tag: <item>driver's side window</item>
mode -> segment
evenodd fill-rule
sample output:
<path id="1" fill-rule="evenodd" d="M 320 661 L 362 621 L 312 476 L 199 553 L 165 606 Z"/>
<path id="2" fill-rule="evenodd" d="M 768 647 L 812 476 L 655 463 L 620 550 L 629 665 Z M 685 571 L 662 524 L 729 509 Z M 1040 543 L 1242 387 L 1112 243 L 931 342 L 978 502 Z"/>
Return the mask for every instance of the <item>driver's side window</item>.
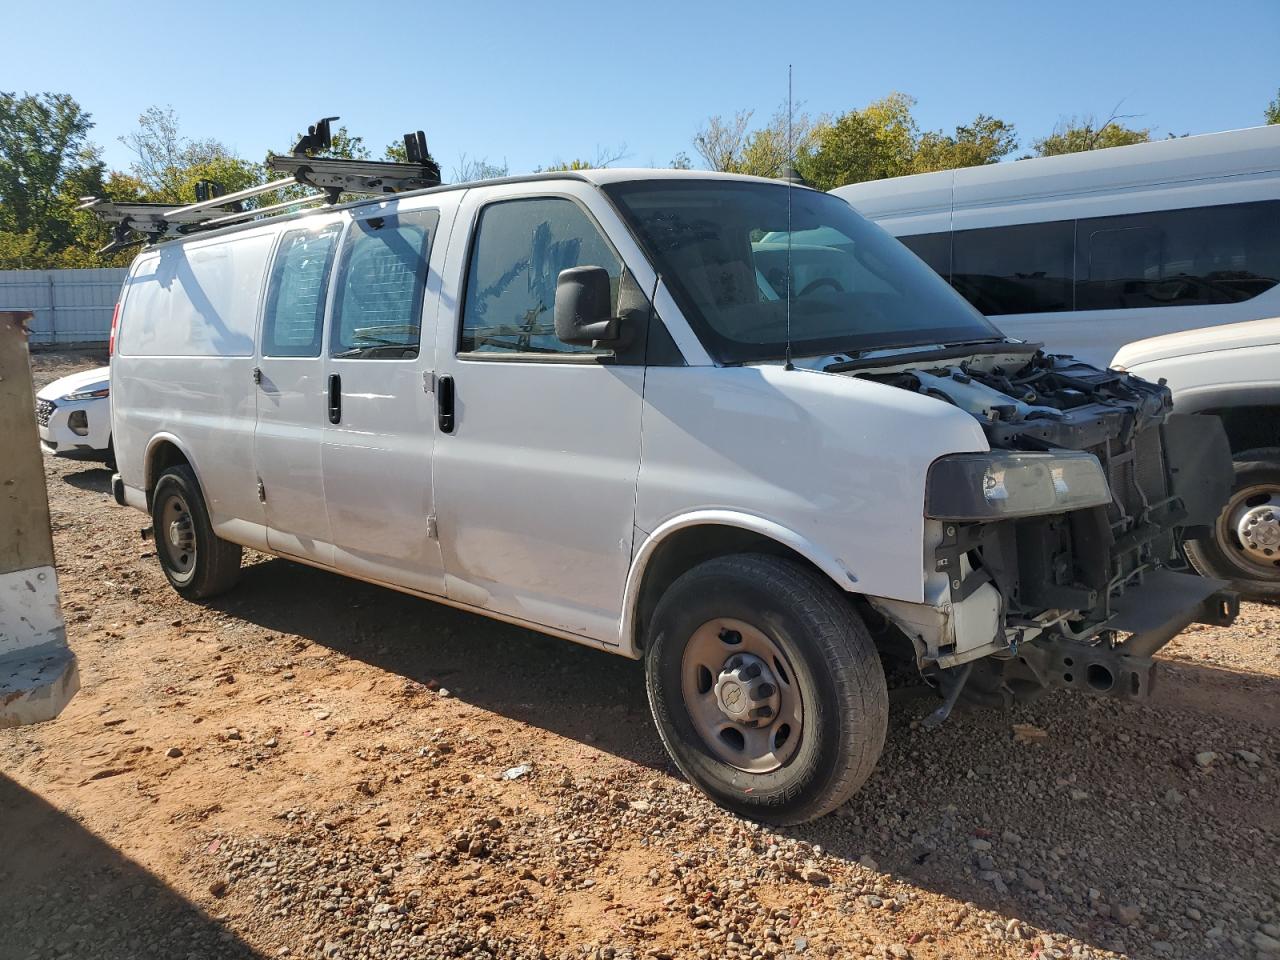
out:
<path id="1" fill-rule="evenodd" d="M 459 344 L 459 353 L 492 354 L 587 354 L 605 352 L 563 343 L 555 336 L 553 314 L 556 285 L 560 271 L 578 266 L 603 266 L 610 275 L 615 311 L 622 263 L 593 222 L 575 202 L 558 196 L 495 202 L 482 209 L 470 256 Z"/>

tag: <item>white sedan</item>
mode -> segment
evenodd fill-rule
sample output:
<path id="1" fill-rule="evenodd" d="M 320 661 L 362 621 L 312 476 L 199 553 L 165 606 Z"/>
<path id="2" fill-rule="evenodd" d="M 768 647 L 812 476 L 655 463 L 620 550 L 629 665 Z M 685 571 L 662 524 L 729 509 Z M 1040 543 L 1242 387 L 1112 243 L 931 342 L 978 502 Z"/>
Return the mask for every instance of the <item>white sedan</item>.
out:
<path id="1" fill-rule="evenodd" d="M 47 385 L 37 393 L 36 410 L 41 445 L 46 452 L 58 455 L 72 453 L 102 456 L 110 464 L 112 457 L 109 367 L 104 366 L 64 377 Z"/>

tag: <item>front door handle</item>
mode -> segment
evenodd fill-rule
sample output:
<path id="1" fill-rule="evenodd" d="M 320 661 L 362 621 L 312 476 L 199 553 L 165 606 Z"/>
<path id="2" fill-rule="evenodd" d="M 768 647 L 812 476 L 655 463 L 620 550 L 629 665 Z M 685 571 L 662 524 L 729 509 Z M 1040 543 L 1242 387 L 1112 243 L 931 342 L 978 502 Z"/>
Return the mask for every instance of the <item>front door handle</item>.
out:
<path id="1" fill-rule="evenodd" d="M 328 419 L 331 424 L 338 424 L 341 420 L 341 379 L 339 374 L 330 374 L 328 381 Z"/>
<path id="2" fill-rule="evenodd" d="M 449 434 L 453 432 L 455 425 L 454 379 L 449 375 L 443 375 L 438 378 L 436 389 L 438 428 L 443 433 Z"/>

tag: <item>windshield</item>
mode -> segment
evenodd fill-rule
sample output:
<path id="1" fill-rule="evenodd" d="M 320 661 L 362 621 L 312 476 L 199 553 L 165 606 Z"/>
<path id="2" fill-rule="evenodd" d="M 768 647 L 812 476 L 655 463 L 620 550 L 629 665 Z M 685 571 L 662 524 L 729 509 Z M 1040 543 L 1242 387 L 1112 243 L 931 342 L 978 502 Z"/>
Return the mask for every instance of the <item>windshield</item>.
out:
<path id="1" fill-rule="evenodd" d="M 785 185 L 707 179 L 628 181 L 603 187 L 629 224 L 707 349 L 720 362 L 746 362 L 784 357 L 787 336 L 786 299 L 791 288 L 791 344 L 795 356 L 858 352 L 878 348 L 997 339 L 1003 336 L 930 268 L 885 231 L 863 219 L 842 199 L 803 188 L 791 190 L 790 272 L 788 268 L 788 190 Z"/>

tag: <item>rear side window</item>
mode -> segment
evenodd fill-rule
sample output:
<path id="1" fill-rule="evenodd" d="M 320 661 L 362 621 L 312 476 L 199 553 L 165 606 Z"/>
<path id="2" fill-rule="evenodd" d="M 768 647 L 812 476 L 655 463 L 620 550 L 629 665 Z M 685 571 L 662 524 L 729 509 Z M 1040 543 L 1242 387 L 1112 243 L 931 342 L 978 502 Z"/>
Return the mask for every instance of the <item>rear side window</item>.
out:
<path id="1" fill-rule="evenodd" d="M 1076 305 L 1079 310 L 1228 304 L 1248 300 L 1280 283 L 1280 199 L 1256 202 L 1144 213 L 1078 220 Z"/>
<path id="2" fill-rule="evenodd" d="M 330 349 L 332 357 L 347 359 L 408 359 L 418 356 L 423 301 L 431 243 L 439 217 L 437 211 L 416 211 L 404 214 L 372 217 L 354 221 L 347 234 L 338 275 Z"/>
<path id="3" fill-rule="evenodd" d="M 483 208 L 469 264 L 459 352 L 560 354 L 606 352 L 563 343 L 555 335 L 553 317 L 554 298 L 559 272 L 577 266 L 601 266 L 609 272 L 615 309 L 623 264 L 592 221 L 575 202 L 564 198 L 547 197 L 497 202 Z"/>
<path id="4" fill-rule="evenodd" d="M 1074 250 L 1074 221 L 1067 220 L 984 229 L 956 231 L 953 236 L 951 278 L 952 285 L 980 311 L 988 316 L 1073 310 Z"/>
<path id="5" fill-rule="evenodd" d="M 274 357 L 318 357 L 320 352 L 326 294 L 337 238 L 342 225 L 335 223 L 318 230 L 302 229 L 287 231 L 281 239 L 271 276 L 264 319 L 263 354 Z"/>

